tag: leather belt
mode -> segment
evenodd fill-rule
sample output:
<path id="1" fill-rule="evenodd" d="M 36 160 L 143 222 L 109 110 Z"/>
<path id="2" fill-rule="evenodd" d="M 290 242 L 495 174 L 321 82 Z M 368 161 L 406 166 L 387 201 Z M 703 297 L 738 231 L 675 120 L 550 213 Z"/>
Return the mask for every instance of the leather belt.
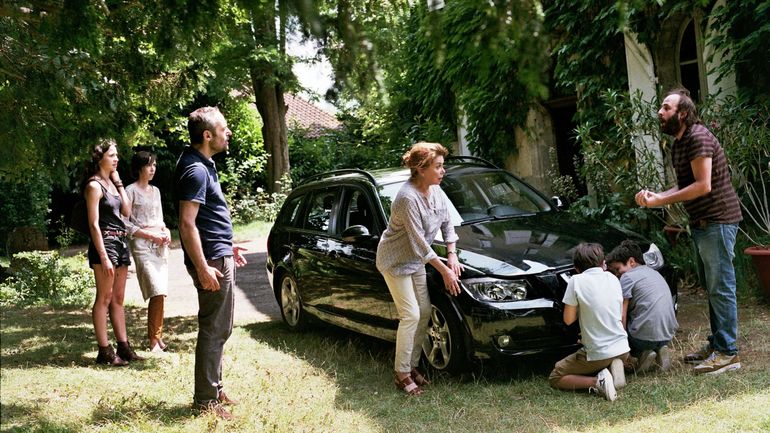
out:
<path id="1" fill-rule="evenodd" d="M 699 220 L 691 222 L 691 226 L 695 228 L 699 228 L 703 229 L 707 227 L 709 224 L 710 223 L 706 220 Z"/>
<path id="2" fill-rule="evenodd" d="M 112 236 L 123 237 L 127 236 L 127 232 L 123 231 L 105 230 L 101 232 L 103 236 Z"/>

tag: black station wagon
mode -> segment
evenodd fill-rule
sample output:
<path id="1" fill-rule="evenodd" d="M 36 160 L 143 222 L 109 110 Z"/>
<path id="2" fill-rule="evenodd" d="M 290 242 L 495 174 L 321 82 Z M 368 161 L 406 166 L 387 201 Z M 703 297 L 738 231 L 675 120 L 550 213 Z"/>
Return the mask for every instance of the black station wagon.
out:
<path id="1" fill-rule="evenodd" d="M 458 258 L 463 267 L 460 296 L 450 297 L 444 290 L 441 276 L 430 266 L 426 266 L 432 307 L 428 335 L 423 344 L 424 358 L 433 369 L 456 373 L 467 369 L 472 361 L 504 356 L 567 352 L 578 347 L 576 328 L 564 325 L 562 297 L 573 269 L 570 255 L 580 242 L 598 242 L 608 251 L 625 239 L 636 239 L 646 249 L 645 260 L 649 266 L 661 270 L 665 262 L 658 248 L 638 235 L 613 226 L 580 220 L 559 209 L 557 197 L 550 199 L 508 172 L 476 158 L 447 158 L 446 171 L 441 186 L 451 202 L 450 211 L 459 239 L 457 246 Z M 409 177 L 409 169 L 368 170 L 340 170 L 313 176 L 296 187 L 286 199 L 268 238 L 267 273 L 285 322 L 290 328 L 301 329 L 307 325 L 309 316 L 344 328 L 394 342 L 399 318 L 383 277 L 374 266 L 379 236 L 386 228 L 392 202 L 401 186 Z M 444 261 L 446 256 L 445 244 L 441 238 L 434 240 L 433 248 Z"/>

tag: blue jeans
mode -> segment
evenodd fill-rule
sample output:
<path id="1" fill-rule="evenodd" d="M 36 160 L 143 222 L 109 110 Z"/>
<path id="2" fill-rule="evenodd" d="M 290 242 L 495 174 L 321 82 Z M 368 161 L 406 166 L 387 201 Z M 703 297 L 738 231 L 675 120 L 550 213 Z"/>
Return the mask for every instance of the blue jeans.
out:
<path id="1" fill-rule="evenodd" d="M 692 234 L 698 258 L 698 269 L 700 279 L 706 290 L 709 302 L 709 313 L 711 332 L 708 341 L 713 349 L 727 355 L 734 355 L 738 352 L 736 343 L 738 330 L 736 288 L 736 281 L 733 263 L 735 242 L 738 228 L 738 224 L 727 224 L 709 223 L 704 228 L 692 228 Z"/>

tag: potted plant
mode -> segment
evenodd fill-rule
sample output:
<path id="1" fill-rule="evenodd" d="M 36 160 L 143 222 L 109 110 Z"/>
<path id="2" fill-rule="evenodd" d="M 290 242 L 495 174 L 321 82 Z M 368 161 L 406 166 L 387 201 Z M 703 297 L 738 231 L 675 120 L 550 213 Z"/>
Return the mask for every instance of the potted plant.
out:
<path id="1" fill-rule="evenodd" d="M 758 170 L 758 180 L 754 183 L 746 182 L 741 202 L 745 221 L 753 228 L 753 233 L 743 232 L 754 245 L 746 248 L 743 253 L 751 256 L 761 286 L 767 300 L 770 301 L 770 203 L 767 198 L 770 191 L 766 179 L 770 181 L 770 162 L 765 169 Z"/>

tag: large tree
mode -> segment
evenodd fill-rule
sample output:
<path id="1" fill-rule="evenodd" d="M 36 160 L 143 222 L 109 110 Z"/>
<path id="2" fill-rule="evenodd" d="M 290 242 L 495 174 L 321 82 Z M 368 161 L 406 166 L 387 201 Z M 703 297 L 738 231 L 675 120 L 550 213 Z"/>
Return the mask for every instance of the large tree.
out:
<path id="1" fill-rule="evenodd" d="M 217 27 L 209 25 L 209 18 L 219 12 L 219 2 L 206 0 L 104 1 L 16 1 L 4 2 L 0 14 L 0 102 L 9 109 L 0 122 L 1 139 L 5 146 L 0 165 L 0 178 L 6 181 L 23 180 L 23 174 L 34 169 L 64 184 L 78 161 L 86 157 L 90 146 L 97 137 L 112 136 L 124 144 L 157 142 L 155 129 L 168 112 L 189 102 L 206 84 L 209 75 L 206 65 L 222 35 Z"/>

